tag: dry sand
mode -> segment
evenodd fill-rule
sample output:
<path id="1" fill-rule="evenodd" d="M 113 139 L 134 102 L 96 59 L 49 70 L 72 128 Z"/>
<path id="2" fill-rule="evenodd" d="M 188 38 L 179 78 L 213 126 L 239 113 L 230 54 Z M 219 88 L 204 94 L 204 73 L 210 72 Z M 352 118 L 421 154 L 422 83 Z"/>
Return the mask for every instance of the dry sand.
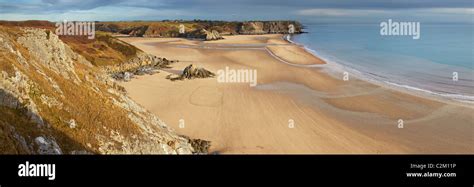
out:
<path id="1" fill-rule="evenodd" d="M 195 138 L 199 138 L 212 141 L 211 151 L 218 153 L 271 153 L 275 154 L 290 153 L 314 154 L 319 153 L 474 153 L 473 139 L 474 129 L 474 108 L 441 102 L 410 95 L 353 78 L 346 82 L 325 72 L 324 61 L 309 54 L 299 46 L 286 42 L 281 35 L 242 36 L 228 36 L 223 40 L 207 42 L 173 38 L 121 38 L 124 40 L 151 54 L 180 61 L 158 74 L 142 76 L 123 84 L 131 97 L 156 115 L 179 133 Z M 190 63 L 214 72 L 228 67 L 232 69 L 256 69 L 258 74 L 258 86 L 250 87 L 248 83 L 218 83 L 217 78 L 197 79 L 171 82 L 165 78 L 168 74 L 177 74 Z M 316 67 L 295 66 L 290 64 L 302 65 L 321 64 Z M 405 128 L 398 128 L 399 119 L 403 120 Z M 180 120 L 184 123 L 184 128 L 179 128 Z"/>

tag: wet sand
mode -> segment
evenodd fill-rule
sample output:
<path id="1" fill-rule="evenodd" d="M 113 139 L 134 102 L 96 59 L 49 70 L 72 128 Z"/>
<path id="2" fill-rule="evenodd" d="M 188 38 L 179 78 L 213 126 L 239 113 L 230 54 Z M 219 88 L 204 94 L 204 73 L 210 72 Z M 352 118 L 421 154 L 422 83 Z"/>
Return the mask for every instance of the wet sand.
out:
<path id="1" fill-rule="evenodd" d="M 147 52 L 160 57 L 181 61 L 172 65 L 172 69 L 166 69 L 155 75 L 140 76 L 122 84 L 133 99 L 155 114 L 167 124 L 181 134 L 212 141 L 211 151 L 221 153 L 268 153 L 272 154 L 295 153 L 307 154 L 330 153 L 404 154 L 409 153 L 474 153 L 473 139 L 474 131 L 474 110 L 472 106 L 464 106 L 409 94 L 363 81 L 352 77 L 347 81 L 343 81 L 341 76 L 335 77 L 327 73 L 324 61 L 308 53 L 300 47 L 283 40 L 281 35 L 243 35 L 239 36 L 226 36 L 224 40 L 205 42 L 174 38 L 120 38 Z M 257 86 L 252 87 L 247 83 L 219 83 L 216 78 L 186 80 L 173 82 L 165 78 L 168 74 L 177 74 L 191 63 L 199 67 L 203 67 L 215 73 L 227 67 L 234 69 L 256 69 L 258 77 Z M 403 120 L 403 128 L 398 128 L 400 120 Z M 184 123 L 184 128 L 180 128 L 179 123 Z"/>

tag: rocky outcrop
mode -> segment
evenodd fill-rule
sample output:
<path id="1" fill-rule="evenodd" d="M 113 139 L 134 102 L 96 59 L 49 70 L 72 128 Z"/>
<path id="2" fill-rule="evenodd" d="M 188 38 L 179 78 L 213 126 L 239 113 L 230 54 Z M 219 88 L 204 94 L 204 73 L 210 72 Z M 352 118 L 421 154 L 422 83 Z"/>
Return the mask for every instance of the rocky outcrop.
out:
<path id="1" fill-rule="evenodd" d="M 169 68 L 170 64 L 177 62 L 178 61 L 169 60 L 152 55 L 143 53 L 139 53 L 137 56 L 125 62 L 118 65 L 114 65 L 105 67 L 106 70 L 114 79 L 124 81 L 128 81 L 136 75 L 143 75 L 147 74 L 151 75 L 157 73 L 159 69 L 165 68 Z"/>
<path id="2" fill-rule="evenodd" d="M 54 34 L 49 31 L 40 30 L 36 29 L 24 29 L 24 35 L 18 38 L 17 41 L 19 43 L 23 46 L 27 48 L 28 52 L 37 58 L 38 62 L 49 70 L 50 70 L 61 76 L 65 79 L 70 80 L 77 84 L 81 82 L 78 76 L 75 71 L 73 61 L 77 60 L 84 64 L 91 65 L 83 59 L 79 59 L 78 55 L 75 53 L 60 40 L 59 40 L 58 36 Z"/>
<path id="3" fill-rule="evenodd" d="M 37 153 L 42 154 L 62 154 L 62 152 L 59 146 L 54 139 L 50 139 L 40 136 L 36 138 L 35 137 L 35 142 L 38 147 L 37 152 Z"/>
<path id="4" fill-rule="evenodd" d="M 185 68 L 179 76 L 168 75 L 166 78 L 171 80 L 171 81 L 188 79 L 201 78 L 215 77 L 215 74 L 203 68 L 197 68 L 193 67 L 193 64 L 191 64 Z"/>
<path id="5" fill-rule="evenodd" d="M 87 60 L 73 51 L 52 33 L 47 30 L 30 28 L 0 26 L 0 153 L 19 154 L 170 154 L 189 154 L 203 151 L 194 149 L 192 144 L 193 140 L 177 134 L 162 121 L 129 98 L 105 69 L 93 65 Z M 108 69 L 112 72 L 121 68 L 128 70 L 145 65 L 152 67 L 164 67 L 168 65 L 169 61 L 150 55 L 142 54 L 117 69 Z"/>
<path id="6" fill-rule="evenodd" d="M 208 31 L 205 29 L 200 29 L 187 34 L 186 37 L 189 38 L 194 38 L 198 39 L 207 40 L 207 41 L 223 39 L 223 38 L 216 30 Z"/>
<path id="7" fill-rule="evenodd" d="M 190 139 L 190 138 L 186 136 L 182 136 L 185 138 L 189 140 L 189 142 L 192 146 L 195 151 L 195 153 L 200 154 L 205 154 L 209 153 L 209 149 L 211 145 L 211 142 L 209 141 L 198 139 Z"/>

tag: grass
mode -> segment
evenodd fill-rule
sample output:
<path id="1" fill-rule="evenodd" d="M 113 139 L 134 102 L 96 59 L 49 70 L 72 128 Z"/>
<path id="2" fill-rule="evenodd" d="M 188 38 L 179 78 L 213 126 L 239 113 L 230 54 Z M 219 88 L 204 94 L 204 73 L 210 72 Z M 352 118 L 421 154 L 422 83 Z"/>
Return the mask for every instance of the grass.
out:
<path id="1" fill-rule="evenodd" d="M 72 48 L 72 50 L 79 54 L 83 56 L 95 66 L 99 66 L 116 65 L 125 62 L 131 58 L 136 56 L 137 53 L 141 51 L 137 48 L 131 45 L 121 41 L 113 37 L 108 33 L 97 31 L 94 39 L 88 39 L 87 36 L 60 36 L 60 39 Z"/>
<path id="2" fill-rule="evenodd" d="M 52 128 L 41 128 L 29 121 L 24 108 L 14 109 L 0 107 L 0 153 L 11 154 L 24 154 L 26 150 L 21 150 L 9 129 L 14 126 L 16 133 L 24 137 L 29 143 L 39 136 L 53 136 L 61 147 L 65 154 L 75 150 L 86 150 L 93 153 L 98 152 L 97 135 L 109 137 L 109 130 L 113 129 L 126 137 L 134 135 L 140 135 L 141 131 L 127 116 L 128 112 L 110 102 L 115 96 L 107 92 L 108 86 L 92 78 L 99 73 L 99 67 L 91 67 L 75 62 L 75 71 L 83 83 L 77 85 L 50 70 L 43 64 L 37 62 L 37 67 L 58 84 L 63 94 L 57 93 L 48 80 L 43 77 L 33 66 L 26 67 L 18 62 L 16 56 L 0 48 L 0 71 L 6 71 L 11 77 L 15 72 L 15 68 L 31 79 L 31 85 L 35 85 L 28 94 L 37 106 L 40 115 Z M 104 33 L 99 33 L 95 40 L 86 40 L 79 38 L 62 38 L 73 50 L 82 53 L 97 66 L 120 63 L 125 59 L 133 57 L 139 50 Z M 16 43 L 16 39 L 23 34 L 20 28 L 0 26 L 0 34 L 4 40 L 12 41 L 14 46 L 27 60 L 31 65 L 35 59 L 31 58 L 27 49 Z M 63 104 L 63 108 L 52 107 L 50 108 L 41 102 L 41 95 L 55 98 Z M 86 80 L 85 76 L 89 76 L 96 86 L 100 89 L 100 93 L 93 92 L 91 84 Z M 76 121 L 77 127 L 73 129 L 68 126 L 67 122 L 72 119 Z M 91 149 L 86 145 L 91 144 Z M 121 145 L 116 144 L 118 149 Z"/>

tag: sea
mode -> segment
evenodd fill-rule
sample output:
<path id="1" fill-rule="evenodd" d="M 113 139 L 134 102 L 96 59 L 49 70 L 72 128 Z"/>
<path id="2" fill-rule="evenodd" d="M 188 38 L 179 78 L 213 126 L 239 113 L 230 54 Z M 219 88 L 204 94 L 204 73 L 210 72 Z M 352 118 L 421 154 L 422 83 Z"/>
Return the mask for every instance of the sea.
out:
<path id="1" fill-rule="evenodd" d="M 420 24 L 420 39 L 415 39 L 411 36 L 389 36 L 380 34 L 381 27 L 379 23 L 350 24 L 334 23 L 303 23 L 305 33 L 289 36 L 289 40 L 302 45 L 310 52 L 332 64 L 336 64 L 342 71 L 347 71 L 349 75 L 354 75 L 364 79 L 391 86 L 438 96 L 463 102 L 474 103 L 474 24 L 463 23 L 437 24 L 439 23 Z"/>

